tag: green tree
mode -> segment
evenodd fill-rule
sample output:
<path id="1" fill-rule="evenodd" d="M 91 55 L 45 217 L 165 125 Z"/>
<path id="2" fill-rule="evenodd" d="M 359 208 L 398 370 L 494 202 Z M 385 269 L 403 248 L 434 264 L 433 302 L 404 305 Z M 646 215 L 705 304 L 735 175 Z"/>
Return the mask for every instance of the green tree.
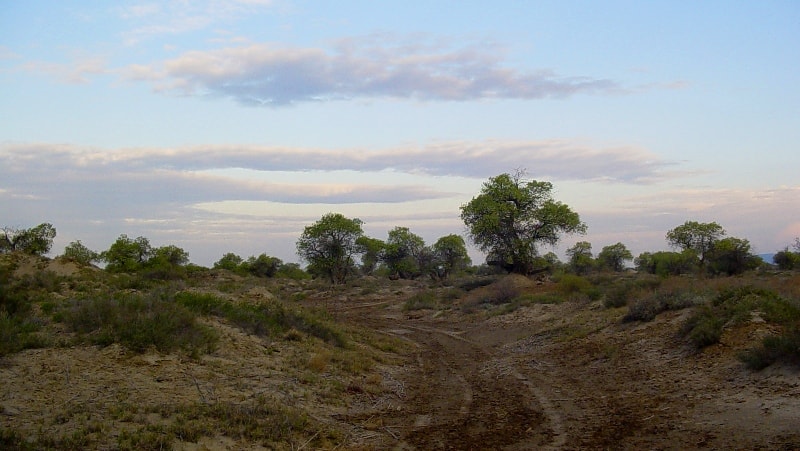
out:
<path id="1" fill-rule="evenodd" d="M 100 260 L 106 262 L 106 270 L 110 272 L 134 272 L 142 269 L 152 255 L 153 251 L 148 239 L 140 236 L 134 239 L 129 238 L 126 234 L 122 234 L 108 249 L 100 254 Z"/>
<path id="2" fill-rule="evenodd" d="M 99 254 L 85 246 L 79 239 L 68 244 L 65 248 L 63 257 L 71 260 L 83 265 L 89 265 L 99 260 Z"/>
<path id="3" fill-rule="evenodd" d="M 634 259 L 634 263 L 635 269 L 639 272 L 647 273 L 651 274 L 655 274 L 656 265 L 653 253 L 649 252 L 643 252 Z"/>
<path id="4" fill-rule="evenodd" d="M 666 238 L 669 244 L 685 251 L 690 250 L 696 254 L 699 260 L 699 265 L 701 269 L 705 269 L 708 255 L 713 249 L 717 241 L 726 234 L 725 230 L 716 222 L 706 223 L 701 223 L 694 221 L 688 221 L 681 225 L 667 232 Z"/>
<path id="5" fill-rule="evenodd" d="M 431 268 L 437 279 L 442 280 L 446 279 L 452 274 L 462 270 L 471 265 L 471 260 L 468 253 L 464 239 L 460 235 L 451 234 L 439 238 L 433 245 L 430 252 L 433 257 L 433 264 Z"/>
<path id="6" fill-rule="evenodd" d="M 625 267 L 625 262 L 633 260 L 633 256 L 632 254 L 623 243 L 619 242 L 618 243 L 604 247 L 598 255 L 597 259 L 600 265 L 616 272 L 624 271 Z"/>
<path id="7" fill-rule="evenodd" d="M 552 199 L 552 183 L 533 180 L 523 180 L 520 173 L 515 175 L 503 174 L 491 178 L 484 183 L 480 194 L 461 207 L 461 217 L 468 228 L 471 240 L 487 255 L 487 264 L 499 266 L 510 272 L 529 274 L 537 270 L 538 245 L 556 245 L 560 240 L 562 234 L 585 233 L 586 227 L 577 214 L 564 204 Z"/>
<path id="8" fill-rule="evenodd" d="M 310 274 L 303 270 L 298 263 L 284 263 L 279 267 L 275 277 L 277 277 L 295 280 L 300 280 L 307 279 L 311 278 Z"/>
<path id="9" fill-rule="evenodd" d="M 186 273 L 186 266 L 189 262 L 189 254 L 183 249 L 174 245 L 168 245 L 151 249 L 146 259 L 136 271 L 141 271 L 144 276 L 148 278 L 161 280 L 178 279 L 184 277 Z"/>
<path id="10" fill-rule="evenodd" d="M 160 247 L 154 249 L 147 263 L 156 264 L 164 264 L 174 266 L 183 266 L 189 263 L 189 254 L 183 249 L 174 245 L 168 245 Z"/>
<path id="11" fill-rule="evenodd" d="M 404 279 L 410 279 L 415 278 L 422 274 L 423 269 L 427 260 L 431 258 L 428 252 L 426 252 L 424 239 L 410 231 L 408 227 L 396 227 L 388 232 L 388 236 L 382 257 L 383 260 L 389 270 L 391 275 Z"/>
<path id="12" fill-rule="evenodd" d="M 360 236 L 356 241 L 357 249 L 357 253 L 361 255 L 361 269 L 363 274 L 368 275 L 373 274 L 381 260 L 381 256 L 385 249 L 386 244 L 382 240 L 365 236 Z"/>
<path id="13" fill-rule="evenodd" d="M 697 267 L 697 257 L 694 251 L 690 250 L 686 250 L 680 253 L 676 252 L 660 251 L 655 253 L 645 252 L 639 255 L 634 261 L 637 271 L 659 275 L 665 277 L 669 275 L 678 275 L 690 272 Z"/>
<path id="14" fill-rule="evenodd" d="M 787 246 L 785 249 L 776 253 L 773 257 L 773 262 L 777 265 L 779 269 L 784 270 L 789 270 L 796 269 L 800 268 L 800 253 L 790 251 Z"/>
<path id="15" fill-rule="evenodd" d="M 749 270 L 757 268 L 761 261 L 759 257 L 751 253 L 751 247 L 748 240 L 733 237 L 729 237 L 717 241 L 709 256 L 711 269 L 716 273 L 720 273 L 729 275 L 737 275 Z"/>
<path id="16" fill-rule="evenodd" d="M 361 219 L 350 219 L 338 213 L 328 213 L 315 223 L 306 227 L 296 245 L 298 255 L 309 264 L 309 272 L 323 274 L 328 277 L 332 284 L 344 283 L 353 272 L 355 267 L 354 256 L 357 255 L 358 249 L 356 242 L 363 234 Z"/>
<path id="17" fill-rule="evenodd" d="M 577 274 L 587 274 L 592 268 L 594 264 L 592 253 L 592 248 L 591 243 L 584 241 L 580 241 L 566 251 L 566 253 L 569 258 L 569 267 Z"/>
<path id="18" fill-rule="evenodd" d="M 5 253 L 18 251 L 28 254 L 41 256 L 48 253 L 52 247 L 53 241 L 56 235 L 56 230 L 51 223 L 42 223 L 35 227 L 28 229 L 18 229 L 7 227 L 3 228 L 0 238 L 0 253 Z"/>
<path id="19" fill-rule="evenodd" d="M 240 265 L 242 265 L 243 261 L 242 257 L 233 253 L 225 253 L 219 260 L 213 264 L 213 269 L 223 269 L 234 272 L 240 269 Z"/>
<path id="20" fill-rule="evenodd" d="M 257 277 L 269 278 L 275 276 L 278 270 L 283 264 L 282 260 L 278 258 L 269 256 L 263 252 L 257 257 L 253 256 L 249 257 L 247 261 L 242 264 L 242 268 L 246 269 L 247 272 Z"/>

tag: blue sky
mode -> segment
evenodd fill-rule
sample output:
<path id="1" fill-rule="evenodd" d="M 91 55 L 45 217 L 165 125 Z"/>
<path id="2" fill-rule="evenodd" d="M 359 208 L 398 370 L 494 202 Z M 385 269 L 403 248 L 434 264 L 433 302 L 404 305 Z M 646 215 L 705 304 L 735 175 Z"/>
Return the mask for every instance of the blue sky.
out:
<path id="1" fill-rule="evenodd" d="M 800 235 L 800 87 L 800 4 L 794 1 L 725 2 L 577 2 L 367 1 L 211 0 L 207 1 L 61 1 L 0 2 L 0 208 L 3 226 L 28 227 L 50 221 L 58 230 L 54 254 L 77 238 L 95 250 L 104 250 L 122 233 L 148 237 L 153 245 L 177 244 L 188 251 L 193 262 L 209 266 L 227 251 L 246 256 L 264 253 L 295 262 L 294 244 L 302 229 L 330 211 L 363 219 L 368 235 L 383 239 L 394 226 L 407 226 L 431 243 L 445 234 L 465 232 L 458 213 L 490 176 L 525 168 L 529 178 L 553 182 L 556 198 L 573 207 L 588 225 L 588 235 L 565 237 L 557 253 L 579 240 L 591 241 L 594 251 L 619 241 L 637 253 L 666 249 L 665 232 L 688 220 L 719 222 L 731 236 L 747 238 L 759 254 L 782 249 Z"/>

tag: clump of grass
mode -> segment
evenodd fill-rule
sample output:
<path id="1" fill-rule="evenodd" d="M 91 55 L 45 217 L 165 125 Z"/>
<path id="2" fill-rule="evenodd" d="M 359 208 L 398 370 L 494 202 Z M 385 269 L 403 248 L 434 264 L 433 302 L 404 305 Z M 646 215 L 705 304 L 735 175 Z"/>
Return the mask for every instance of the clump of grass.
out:
<path id="1" fill-rule="evenodd" d="M 194 356 L 214 350 L 218 338 L 214 330 L 197 322 L 194 314 L 183 306 L 162 298 L 156 294 L 152 293 L 147 295 L 123 294 L 116 298 L 100 297 L 74 301 L 72 306 L 63 315 L 64 322 L 74 331 L 84 336 L 92 343 L 103 346 L 118 343 L 135 352 L 144 352 L 152 347 L 161 352 L 169 352 L 179 349 L 185 350 Z"/>
<path id="2" fill-rule="evenodd" d="M 26 315 L 16 315 L 12 316 L 0 309 L 0 356 L 12 354 L 26 349 L 30 349 L 47 347 L 49 343 L 46 339 L 36 333 L 41 329 L 41 325 L 36 319 Z"/>
<path id="3" fill-rule="evenodd" d="M 470 291 L 486 286 L 490 285 L 498 280 L 498 276 L 493 275 L 489 276 L 482 276 L 470 277 L 458 283 L 457 286 L 461 289 L 465 291 Z"/>
<path id="4" fill-rule="evenodd" d="M 196 313 L 224 318 L 251 334 L 259 336 L 282 336 L 293 328 L 304 333 L 321 339 L 336 346 L 345 347 L 347 342 L 343 333 L 321 314 L 295 307 L 289 310 L 282 302 L 275 300 L 271 300 L 256 304 L 235 303 L 210 294 L 185 291 L 176 294 L 175 299 L 176 303 L 183 306 Z"/>
<path id="5" fill-rule="evenodd" d="M 523 294 L 513 299 L 508 303 L 504 304 L 496 310 L 491 312 L 494 315 L 502 315 L 512 313 L 522 307 L 537 304 L 557 304 L 563 302 L 564 298 L 556 293 L 541 293 L 537 294 Z"/>
<path id="6" fill-rule="evenodd" d="M 750 320 L 754 312 L 758 312 L 765 321 L 779 325 L 784 329 L 782 334 L 765 337 L 758 347 L 751 349 L 740 354 L 740 359 L 753 369 L 760 369 L 780 360 L 795 361 L 800 360 L 800 305 L 797 301 L 784 298 L 773 291 L 750 286 L 723 289 L 710 303 L 697 310 L 693 316 L 688 319 L 683 329 L 684 335 L 699 349 L 719 342 L 725 326 L 740 324 Z"/>
<path id="7" fill-rule="evenodd" d="M 211 404 L 199 403 L 179 407 L 173 426 L 166 431 L 166 436 L 177 437 L 187 441 L 195 441 L 205 435 L 224 435 L 232 438 L 249 440 L 270 447 L 278 443 L 287 443 L 297 434 L 305 430 L 311 425 L 308 417 L 299 410 L 288 407 L 266 397 L 260 396 L 251 401 L 243 403 L 222 402 Z"/>
<path id="8" fill-rule="evenodd" d="M 671 311 L 685 309 L 702 303 L 705 298 L 692 290 L 684 289 L 677 289 L 666 291 L 658 291 L 647 296 L 641 298 L 630 303 L 628 312 L 623 318 L 623 322 L 641 321 L 646 322 L 652 321 L 659 314 L 666 311 Z"/>
<path id="9" fill-rule="evenodd" d="M 800 365 L 800 327 L 794 326 L 781 335 L 764 337 L 760 346 L 745 351 L 739 354 L 739 359 L 745 363 L 749 368 L 756 370 L 761 370 L 779 361 L 785 361 Z"/>
<path id="10" fill-rule="evenodd" d="M 408 311 L 430 309 L 435 309 L 439 304 L 436 292 L 432 290 L 427 290 L 416 293 L 409 298 L 408 298 L 403 305 L 403 310 Z"/>
<path id="11" fill-rule="evenodd" d="M 605 293 L 604 304 L 605 308 L 617 308 L 626 306 L 634 299 L 636 295 L 641 295 L 642 291 L 634 282 L 624 282 L 615 284 L 609 287 Z"/>
<path id="12" fill-rule="evenodd" d="M 565 273 L 561 273 L 554 276 L 553 280 L 557 282 L 557 290 L 567 299 L 576 301 L 587 300 L 594 301 L 600 299 L 603 295 L 603 290 L 598 286 L 593 284 L 591 280 L 585 277 L 573 274 Z M 601 278 L 597 278 L 598 283 L 607 283 Z"/>
<path id="13" fill-rule="evenodd" d="M 565 295 L 570 295 L 582 292 L 589 289 L 592 285 L 590 281 L 584 277 L 572 274 L 567 274 L 565 273 L 557 278 L 558 290 Z"/>
<path id="14" fill-rule="evenodd" d="M 117 445 L 120 450 L 131 451 L 137 450 L 148 451 L 152 451 L 169 450 L 173 449 L 172 443 L 174 439 L 174 435 L 166 432 L 163 427 L 150 425 L 134 431 L 124 430 L 120 432 Z"/>

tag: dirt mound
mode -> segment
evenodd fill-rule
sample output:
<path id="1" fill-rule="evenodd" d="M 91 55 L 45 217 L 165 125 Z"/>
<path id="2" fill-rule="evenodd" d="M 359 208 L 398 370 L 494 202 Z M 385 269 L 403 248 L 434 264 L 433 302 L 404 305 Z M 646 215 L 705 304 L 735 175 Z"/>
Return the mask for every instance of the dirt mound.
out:
<path id="1" fill-rule="evenodd" d="M 21 254 L 12 254 L 4 256 L 4 261 L 9 264 L 14 268 L 13 277 L 32 276 L 44 272 L 51 272 L 60 277 L 73 277 L 78 275 L 83 271 L 99 270 L 98 268 L 92 267 L 86 267 L 68 259 L 59 258 L 51 259 L 44 257 Z"/>

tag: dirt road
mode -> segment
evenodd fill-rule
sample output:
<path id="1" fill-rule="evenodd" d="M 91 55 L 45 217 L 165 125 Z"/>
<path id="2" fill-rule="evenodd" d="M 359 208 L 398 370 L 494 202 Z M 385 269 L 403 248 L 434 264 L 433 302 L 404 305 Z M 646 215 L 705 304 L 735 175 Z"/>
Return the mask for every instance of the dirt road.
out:
<path id="1" fill-rule="evenodd" d="M 722 344 L 697 355 L 676 334 L 687 312 L 666 313 L 652 323 L 621 325 L 621 313 L 588 304 L 534 305 L 506 315 L 488 318 L 483 314 L 465 314 L 455 309 L 445 313 L 431 310 L 403 312 L 398 305 L 379 303 L 358 305 L 357 301 L 335 312 L 338 318 L 364 325 L 411 342 L 415 350 L 404 370 L 394 376 L 402 388 L 390 399 L 376 402 L 373 409 L 357 409 L 345 420 L 357 426 L 368 424 L 373 433 L 357 445 L 367 449 L 656 449 L 800 449 L 800 378 L 793 368 L 777 368 L 756 374 L 746 369 L 735 359 L 736 342 L 755 332 L 746 328 L 724 338 Z"/>

